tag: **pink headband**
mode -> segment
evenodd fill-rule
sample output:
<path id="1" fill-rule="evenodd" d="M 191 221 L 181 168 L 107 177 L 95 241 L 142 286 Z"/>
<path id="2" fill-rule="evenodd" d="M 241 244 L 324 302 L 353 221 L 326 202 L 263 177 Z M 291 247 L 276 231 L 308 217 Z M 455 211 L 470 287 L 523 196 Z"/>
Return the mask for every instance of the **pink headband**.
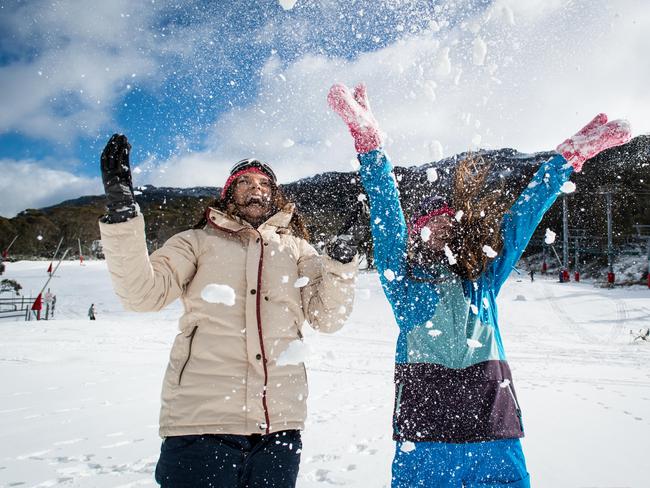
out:
<path id="1" fill-rule="evenodd" d="M 455 215 L 455 211 L 450 207 L 446 204 L 424 215 L 419 217 L 413 221 L 410 225 L 408 230 L 409 234 L 412 234 L 420 232 L 422 228 L 426 226 L 429 221 L 434 217 L 441 215 L 447 215 L 452 217 Z"/>
<path id="2" fill-rule="evenodd" d="M 225 198 L 228 189 L 235 180 L 241 176 L 248 173 L 256 173 L 261 174 L 268 177 L 268 174 L 257 167 L 253 166 L 241 170 L 229 176 L 222 190 L 221 195 L 221 199 Z"/>

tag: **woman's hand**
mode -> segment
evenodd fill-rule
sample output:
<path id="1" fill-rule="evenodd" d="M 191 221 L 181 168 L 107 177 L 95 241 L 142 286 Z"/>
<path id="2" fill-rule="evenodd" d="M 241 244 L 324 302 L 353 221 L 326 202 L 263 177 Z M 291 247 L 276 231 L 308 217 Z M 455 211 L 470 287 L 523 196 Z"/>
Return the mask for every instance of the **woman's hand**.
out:
<path id="1" fill-rule="evenodd" d="M 615 120 L 607 123 L 607 114 L 601 113 L 596 116 L 593 120 L 572 137 L 566 140 L 558 146 L 556 150 L 573 166 L 576 172 L 580 172 L 585 161 L 595 156 L 603 150 L 623 144 L 629 141 L 631 137 L 631 130 L 628 121 L 624 120 Z"/>
<path id="2" fill-rule="evenodd" d="M 348 87 L 342 84 L 335 84 L 330 89 L 327 99 L 330 106 L 343 120 L 348 127 L 354 139 L 357 153 L 364 154 L 381 147 L 383 140 L 383 134 L 379 128 L 379 125 L 370 108 L 365 85 L 359 83 L 352 94 Z"/>
<path id="3" fill-rule="evenodd" d="M 136 205 L 133 191 L 129 157 L 131 147 L 125 135 L 114 134 L 108 142 L 101 155 L 101 165 L 102 179 L 107 199 L 107 213 L 102 220 L 107 223 L 116 223 L 128 220 L 136 215 Z"/>

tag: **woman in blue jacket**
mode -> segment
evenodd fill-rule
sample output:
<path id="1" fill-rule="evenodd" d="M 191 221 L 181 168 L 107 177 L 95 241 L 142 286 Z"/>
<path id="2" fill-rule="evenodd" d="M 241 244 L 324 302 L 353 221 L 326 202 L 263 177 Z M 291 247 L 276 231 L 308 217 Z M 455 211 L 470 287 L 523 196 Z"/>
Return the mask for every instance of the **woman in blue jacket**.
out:
<path id="1" fill-rule="evenodd" d="M 524 436 L 521 414 L 498 327 L 496 296 L 525 248 L 542 217 L 560 193 L 560 189 L 574 171 L 580 171 L 584 162 L 606 148 L 625 143 L 631 136 L 626 121 L 608 122 L 604 114 L 599 115 L 577 134 L 558 146 L 558 154 L 543 164 L 514 204 L 500 190 L 486 191 L 484 182 L 490 168 L 479 159 L 468 159 L 458 164 L 450 202 L 436 196 L 425 200 L 408 226 L 403 215 L 391 163 L 382 148 L 382 134 L 369 106 L 364 85 L 358 85 L 353 93 L 346 86 L 337 84 L 330 89 L 327 101 L 348 126 L 353 136 L 360 163 L 361 181 L 369 197 L 375 260 L 384 291 L 391 305 L 400 330 L 396 352 L 393 430 L 396 448 L 392 471 L 392 486 L 396 488 L 429 487 L 485 487 L 490 486 L 529 487 L 530 483 L 519 438 Z"/>

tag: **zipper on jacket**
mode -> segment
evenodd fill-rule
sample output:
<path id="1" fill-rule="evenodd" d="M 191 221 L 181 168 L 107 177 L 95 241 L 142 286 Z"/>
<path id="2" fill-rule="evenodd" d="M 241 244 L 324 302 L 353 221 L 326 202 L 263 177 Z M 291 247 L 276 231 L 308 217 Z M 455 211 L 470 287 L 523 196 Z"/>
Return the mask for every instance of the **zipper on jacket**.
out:
<path id="1" fill-rule="evenodd" d="M 189 337 L 189 348 L 188 352 L 187 357 L 182 367 L 179 375 L 178 384 L 179 386 L 181 383 L 182 377 L 185 369 L 190 359 L 193 341 L 198 327 L 199 326 L 195 325 L 192 331 L 188 337 Z"/>

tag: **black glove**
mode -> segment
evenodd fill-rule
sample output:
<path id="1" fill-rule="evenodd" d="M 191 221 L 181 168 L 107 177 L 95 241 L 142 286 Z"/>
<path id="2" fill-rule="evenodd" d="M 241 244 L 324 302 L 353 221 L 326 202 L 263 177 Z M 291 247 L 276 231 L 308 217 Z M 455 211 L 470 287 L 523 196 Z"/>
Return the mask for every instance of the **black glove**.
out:
<path id="1" fill-rule="evenodd" d="M 102 179 L 107 199 L 107 214 L 100 219 L 105 223 L 115 223 L 124 222 L 136 216 L 137 209 L 133 191 L 131 173 L 129 163 L 129 155 L 131 147 L 125 135 L 114 134 L 108 142 L 101 155 L 101 163 Z"/>
<path id="2" fill-rule="evenodd" d="M 328 256 L 344 264 L 350 263 L 353 260 L 357 253 L 357 245 L 350 234 L 342 234 L 333 238 L 327 245 L 325 250 Z"/>

